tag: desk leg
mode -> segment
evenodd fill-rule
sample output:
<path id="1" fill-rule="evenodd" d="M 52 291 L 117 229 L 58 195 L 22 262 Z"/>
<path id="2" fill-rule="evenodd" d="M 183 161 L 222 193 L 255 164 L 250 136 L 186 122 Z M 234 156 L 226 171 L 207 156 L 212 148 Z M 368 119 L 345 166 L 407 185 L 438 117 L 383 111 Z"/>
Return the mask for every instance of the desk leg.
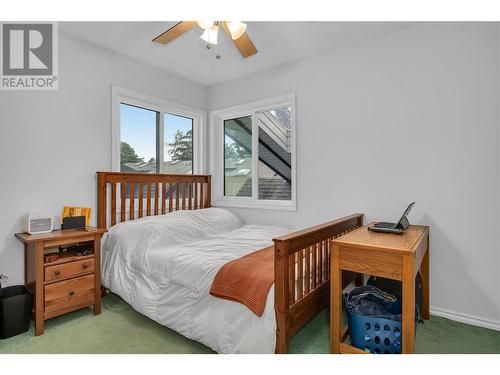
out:
<path id="1" fill-rule="evenodd" d="M 415 283 L 414 262 L 414 258 L 410 255 L 405 255 L 403 258 L 403 277 L 402 284 L 403 288 L 402 295 L 402 354 L 409 354 L 414 353 L 415 327 Z"/>
<path id="2" fill-rule="evenodd" d="M 332 246 L 331 263 L 331 295 L 330 318 L 330 353 L 335 354 L 339 354 L 340 350 L 341 324 L 342 305 L 341 304 L 342 282 L 342 273 L 340 269 L 340 248 L 337 244 Z"/>
<path id="3" fill-rule="evenodd" d="M 44 270 L 43 259 L 44 251 L 43 242 L 36 242 L 34 250 L 35 286 L 34 290 L 35 304 L 35 336 L 39 336 L 43 334 L 44 328 L 44 319 L 43 315 L 44 309 L 44 287 L 43 283 L 44 277 Z"/>
<path id="4" fill-rule="evenodd" d="M 430 288 L 429 279 L 430 274 L 429 269 L 429 245 L 423 258 L 421 266 L 421 270 L 423 294 L 423 303 L 422 310 L 421 314 L 423 319 L 428 320 L 430 316 L 430 301 L 429 303 L 430 296 L 429 292 Z"/>

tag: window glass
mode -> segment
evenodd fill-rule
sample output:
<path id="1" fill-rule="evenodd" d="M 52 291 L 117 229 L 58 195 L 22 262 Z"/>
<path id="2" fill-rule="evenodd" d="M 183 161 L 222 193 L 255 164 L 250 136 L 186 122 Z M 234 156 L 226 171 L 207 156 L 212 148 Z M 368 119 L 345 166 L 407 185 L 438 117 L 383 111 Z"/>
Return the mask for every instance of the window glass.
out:
<path id="1" fill-rule="evenodd" d="M 164 153 L 163 172 L 173 174 L 193 174 L 193 119 L 172 114 L 164 113 Z"/>
<path id="2" fill-rule="evenodd" d="M 258 186 L 259 190 L 258 195 L 258 199 L 269 200 L 291 200 L 292 173 L 291 172 L 292 132 L 291 125 L 291 107 L 284 107 L 275 109 L 270 111 L 260 112 L 257 114 L 259 131 L 258 136 Z"/>
<path id="3" fill-rule="evenodd" d="M 252 197 L 252 116 L 247 116 L 238 118 L 230 119 L 224 121 L 224 195 L 229 196 L 237 196 Z"/>
<path id="4" fill-rule="evenodd" d="M 157 112 L 150 110 L 122 103 L 120 105 L 120 172 L 133 172 L 156 173 L 157 135 Z"/>

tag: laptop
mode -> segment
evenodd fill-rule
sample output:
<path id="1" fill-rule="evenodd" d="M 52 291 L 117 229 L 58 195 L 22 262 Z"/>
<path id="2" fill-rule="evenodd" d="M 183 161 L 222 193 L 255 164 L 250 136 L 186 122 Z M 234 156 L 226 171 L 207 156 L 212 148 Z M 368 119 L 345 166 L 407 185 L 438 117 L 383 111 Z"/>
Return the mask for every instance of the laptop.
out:
<path id="1" fill-rule="evenodd" d="M 406 209 L 400 219 L 397 223 L 384 222 L 380 222 L 376 223 L 372 226 L 368 227 L 369 230 L 376 232 L 391 233 L 402 234 L 405 229 L 407 229 L 410 224 L 407 218 L 407 216 L 410 212 L 415 202 L 411 202 Z"/>

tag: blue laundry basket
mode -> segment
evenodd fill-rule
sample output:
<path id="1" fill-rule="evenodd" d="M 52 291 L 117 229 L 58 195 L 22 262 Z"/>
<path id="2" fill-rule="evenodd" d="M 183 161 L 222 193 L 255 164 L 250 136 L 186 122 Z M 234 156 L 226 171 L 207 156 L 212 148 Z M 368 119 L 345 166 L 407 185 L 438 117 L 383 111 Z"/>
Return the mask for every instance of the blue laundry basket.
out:
<path id="1" fill-rule="evenodd" d="M 343 299 L 348 321 L 351 340 L 352 345 L 362 350 L 376 354 L 399 354 L 402 350 L 401 338 L 402 332 L 402 325 L 401 321 L 381 318 L 376 318 L 355 313 L 350 312 L 347 306 L 347 294 L 345 294 Z M 393 305 L 390 312 L 396 315 L 401 313 L 402 308 L 401 301 L 397 300 Z"/>

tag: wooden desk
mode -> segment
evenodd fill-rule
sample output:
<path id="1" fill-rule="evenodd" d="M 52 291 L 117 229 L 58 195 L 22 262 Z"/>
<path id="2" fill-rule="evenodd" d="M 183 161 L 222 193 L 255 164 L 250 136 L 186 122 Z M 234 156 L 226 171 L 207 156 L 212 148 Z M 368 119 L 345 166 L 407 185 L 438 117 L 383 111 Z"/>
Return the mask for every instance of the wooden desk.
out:
<path id="1" fill-rule="evenodd" d="M 88 227 L 82 230 L 72 230 L 54 231 L 50 233 L 32 235 L 25 233 L 17 233 L 16 237 L 25 243 L 25 286 L 34 293 L 34 307 L 35 333 L 36 337 L 44 333 L 44 320 L 91 305 L 94 307 L 94 315 L 100 314 L 101 310 L 100 279 L 100 238 L 106 230 Z M 71 254 L 60 259 L 49 263 L 44 263 L 44 253 L 46 249 L 78 243 L 92 244 L 94 254 L 86 256 L 71 256 Z"/>
<path id="2" fill-rule="evenodd" d="M 342 301 L 342 270 L 345 270 L 383 277 L 402 281 L 402 353 L 414 353 L 415 323 L 415 279 L 417 272 L 421 269 L 424 299 L 422 309 L 422 315 L 423 319 L 429 319 L 429 227 L 412 225 L 401 235 L 395 234 L 375 233 L 367 229 L 372 223 L 332 240 L 331 273 L 330 349 L 330 353 L 365 353 L 364 351 L 344 343 L 348 334 L 347 327 L 341 327 Z"/>

